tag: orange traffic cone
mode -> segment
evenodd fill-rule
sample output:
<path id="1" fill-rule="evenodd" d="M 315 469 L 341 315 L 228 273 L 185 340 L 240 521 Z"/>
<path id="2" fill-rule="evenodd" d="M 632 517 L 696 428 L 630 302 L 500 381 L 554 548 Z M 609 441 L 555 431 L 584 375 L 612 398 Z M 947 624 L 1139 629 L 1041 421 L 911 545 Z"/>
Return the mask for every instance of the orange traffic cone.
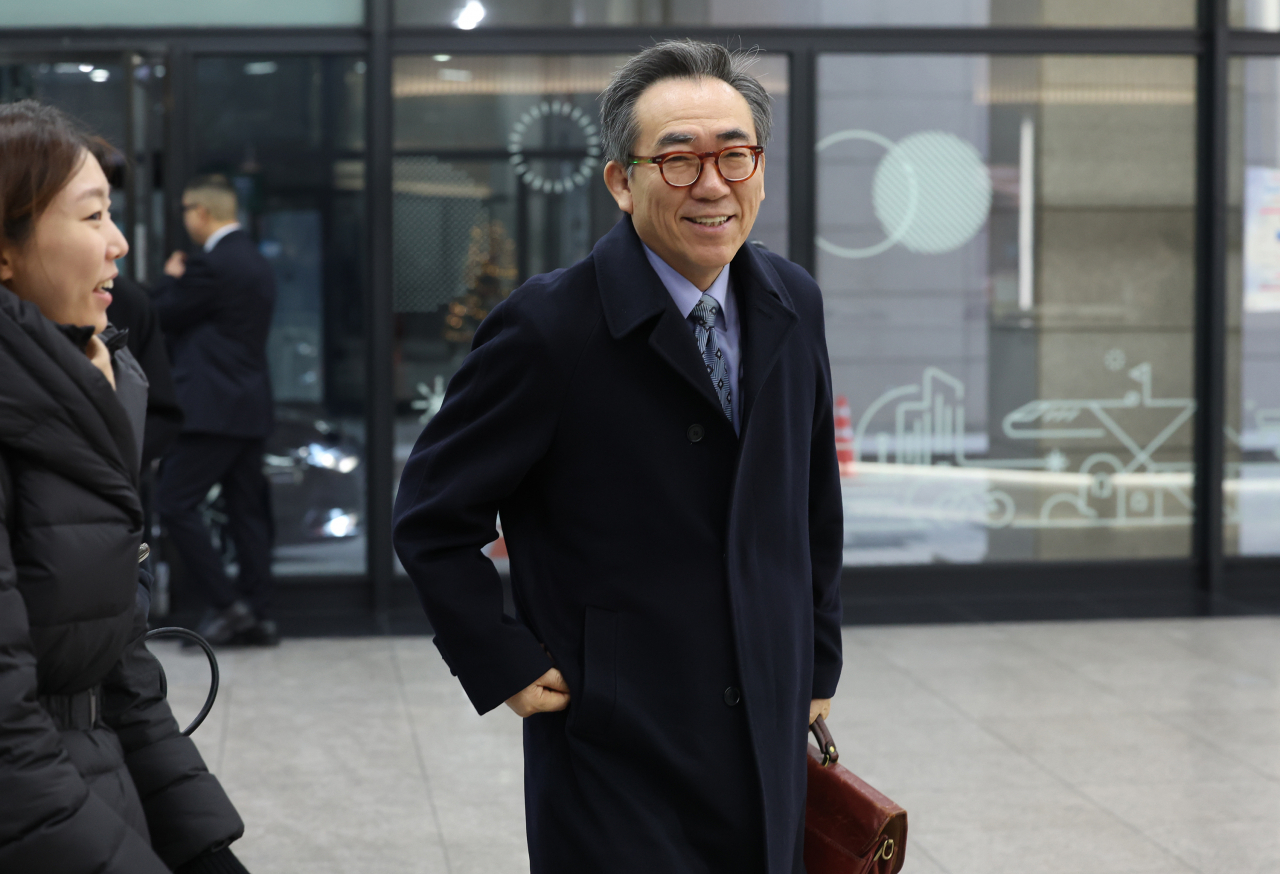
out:
<path id="1" fill-rule="evenodd" d="M 834 421 L 837 458 L 841 477 L 852 477 L 856 475 L 856 460 L 854 448 L 854 438 L 851 420 L 851 410 L 846 396 L 840 395 L 836 397 Z"/>

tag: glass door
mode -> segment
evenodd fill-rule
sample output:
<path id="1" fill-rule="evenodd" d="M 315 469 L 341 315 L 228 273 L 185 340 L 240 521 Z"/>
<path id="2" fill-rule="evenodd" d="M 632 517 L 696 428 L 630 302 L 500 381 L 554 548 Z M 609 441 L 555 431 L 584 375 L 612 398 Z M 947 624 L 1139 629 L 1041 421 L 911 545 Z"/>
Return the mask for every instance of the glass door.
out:
<path id="1" fill-rule="evenodd" d="M 399 56 L 394 63 L 393 281 L 396 430 L 394 475 L 396 481 L 421 430 L 440 407 L 448 382 L 470 349 L 475 330 L 490 311 L 528 277 L 571 265 L 585 256 L 622 216 L 603 182 L 597 98 L 627 55 L 460 55 L 436 54 Z M 787 253 L 787 58 L 764 54 L 751 69 L 774 98 L 775 126 L 769 149 L 771 165 L 780 169 L 768 179 L 768 193 L 751 236 L 781 253 Z M 500 542 L 492 548 L 496 561 L 506 555 Z"/>
<path id="2" fill-rule="evenodd" d="M 276 429 L 267 441 L 263 464 L 271 484 L 275 532 L 274 570 L 278 578 L 363 577 L 366 569 L 365 458 L 365 126 L 364 105 L 366 62 L 357 55 L 207 55 L 194 58 L 192 96 L 185 165 L 194 174 L 223 174 L 238 192 L 240 222 L 275 271 L 277 297 L 268 349 L 276 411 Z M 186 182 L 176 179 L 175 192 Z"/>
<path id="3" fill-rule="evenodd" d="M 163 177 L 166 116 L 165 99 L 168 71 L 165 54 L 153 51 L 86 52 L 33 55 L 0 54 L 0 104 L 29 98 L 60 108 L 119 150 L 121 159 L 111 174 L 114 219 L 129 239 L 131 250 L 119 266 L 122 272 L 144 282 L 156 275 L 162 265 L 165 225 Z"/>

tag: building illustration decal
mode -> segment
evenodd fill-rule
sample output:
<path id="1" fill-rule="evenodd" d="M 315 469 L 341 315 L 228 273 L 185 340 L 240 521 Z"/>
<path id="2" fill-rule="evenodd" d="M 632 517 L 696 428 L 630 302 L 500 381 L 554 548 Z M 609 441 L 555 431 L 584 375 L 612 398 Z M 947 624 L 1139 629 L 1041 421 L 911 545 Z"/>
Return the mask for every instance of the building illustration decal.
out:
<path id="1" fill-rule="evenodd" d="M 986 434 L 965 432 L 964 382 L 938 368 L 926 367 L 919 383 L 891 388 L 869 405 L 859 419 L 853 435 L 858 475 L 845 481 L 846 513 L 855 530 L 878 524 L 924 527 L 963 524 L 992 528 L 1079 528 L 1187 526 L 1192 518 L 1192 462 L 1161 459 L 1159 453 L 1196 412 L 1195 400 L 1154 396 L 1151 364 L 1145 362 L 1127 371 L 1137 386 L 1116 398 L 1036 399 L 1004 415 L 999 432 L 1016 447 L 1025 441 L 1027 451 L 1010 458 L 986 458 Z M 1112 349 L 1106 364 L 1113 366 L 1118 357 Z"/>

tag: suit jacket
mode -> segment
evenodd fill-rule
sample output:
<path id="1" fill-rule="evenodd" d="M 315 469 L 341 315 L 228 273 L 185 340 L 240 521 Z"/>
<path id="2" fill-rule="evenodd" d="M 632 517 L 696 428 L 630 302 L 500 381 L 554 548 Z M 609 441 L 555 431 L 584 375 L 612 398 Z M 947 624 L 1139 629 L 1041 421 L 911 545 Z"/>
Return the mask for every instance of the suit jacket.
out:
<path id="1" fill-rule="evenodd" d="M 265 438 L 274 427 L 273 400 L 266 348 L 276 294 L 274 273 L 247 233 L 235 231 L 223 238 L 210 252 L 190 255 L 184 275 L 178 280 L 166 275 L 153 290 L 153 303 L 169 345 L 173 377 L 180 405 L 185 417 L 183 432 L 225 435 L 246 438 Z"/>
<path id="2" fill-rule="evenodd" d="M 713 870 L 801 872 L 807 716 L 810 698 L 833 696 L 841 669 L 839 576 L 842 560 L 842 511 L 820 290 L 804 270 L 763 249 L 744 245 L 730 266 L 742 316 L 741 439 L 723 414 L 688 325 L 646 259 L 630 219 L 626 217 L 576 266 L 530 279 L 487 317 L 437 416 L 426 426 L 405 468 L 395 508 L 394 542 L 436 632 L 435 642 L 479 712 L 487 712 L 540 677 L 554 661 L 572 690 L 569 710 L 525 720 L 526 808 L 532 871 L 684 872 Z M 494 519 L 500 511 L 518 617 L 503 615 L 500 579 L 480 548 L 496 537 Z"/>
<path id="3" fill-rule="evenodd" d="M 148 396 L 142 460 L 144 472 L 153 459 L 160 457 L 182 430 L 183 414 L 179 405 L 163 336 L 156 319 L 148 293 L 141 285 L 121 275 L 116 278 L 112 292 L 113 300 L 106 313 L 112 325 L 128 331 L 127 344 L 130 351 L 141 366 L 148 380 Z"/>

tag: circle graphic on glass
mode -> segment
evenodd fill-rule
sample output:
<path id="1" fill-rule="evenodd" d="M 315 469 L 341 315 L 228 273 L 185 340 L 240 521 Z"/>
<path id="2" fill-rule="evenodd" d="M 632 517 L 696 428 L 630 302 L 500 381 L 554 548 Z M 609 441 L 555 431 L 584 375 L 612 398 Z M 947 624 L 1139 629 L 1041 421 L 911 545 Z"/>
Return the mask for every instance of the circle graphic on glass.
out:
<path id="1" fill-rule="evenodd" d="M 569 191 L 586 183 L 595 167 L 599 165 L 600 147 L 599 130 L 589 113 L 567 101 L 557 100 L 548 101 L 544 100 L 524 112 L 508 134 L 509 161 L 517 177 L 534 191 L 559 194 Z M 557 117 L 566 118 L 573 122 L 585 140 L 585 154 L 573 169 L 563 173 L 557 178 L 539 172 L 531 166 L 532 159 L 526 153 L 525 139 L 532 126 L 541 119 L 552 119 Z"/>
<path id="2" fill-rule="evenodd" d="M 973 239 L 988 218 L 992 199 L 992 187 L 989 173 L 976 147 L 956 135 L 939 131 L 927 131 L 913 134 L 896 143 L 873 131 L 847 130 L 821 139 L 816 146 L 818 153 L 838 142 L 863 139 L 886 149 L 875 170 L 872 187 L 872 206 L 886 238 L 874 245 L 858 248 L 842 246 L 818 236 L 815 242 L 820 249 L 836 256 L 852 259 L 872 257 L 900 243 L 909 251 L 920 254 L 940 254 L 956 250 Z"/>

